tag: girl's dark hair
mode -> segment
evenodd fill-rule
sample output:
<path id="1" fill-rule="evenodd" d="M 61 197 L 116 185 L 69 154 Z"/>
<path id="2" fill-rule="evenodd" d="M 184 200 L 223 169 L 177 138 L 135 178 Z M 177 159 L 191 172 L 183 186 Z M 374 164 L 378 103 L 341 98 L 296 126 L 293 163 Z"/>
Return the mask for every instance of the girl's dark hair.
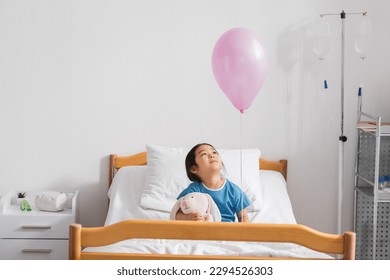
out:
<path id="1" fill-rule="evenodd" d="M 197 166 L 195 159 L 196 157 L 195 152 L 197 148 L 203 145 L 207 145 L 211 147 L 215 150 L 215 149 L 211 144 L 205 143 L 200 143 L 196 145 L 188 152 L 188 153 L 185 159 L 185 165 L 187 176 L 190 180 L 191 181 L 201 181 L 201 180 L 198 175 L 195 174 L 191 172 L 191 169 L 193 166 Z"/>

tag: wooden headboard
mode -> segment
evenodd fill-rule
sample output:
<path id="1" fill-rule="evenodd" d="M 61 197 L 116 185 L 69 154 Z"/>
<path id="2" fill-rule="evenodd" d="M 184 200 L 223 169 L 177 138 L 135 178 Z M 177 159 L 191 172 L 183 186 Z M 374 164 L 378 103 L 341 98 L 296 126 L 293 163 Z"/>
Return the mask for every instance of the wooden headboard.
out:
<path id="1" fill-rule="evenodd" d="M 115 154 L 111 154 L 110 157 L 109 181 L 109 185 L 111 185 L 113 178 L 118 170 L 122 167 L 129 166 L 138 166 L 147 165 L 147 152 L 143 152 L 128 156 L 119 156 Z M 259 158 L 260 166 L 260 170 L 271 170 L 279 172 L 283 175 L 287 181 L 287 160 L 283 159 L 278 161 L 271 161 Z"/>

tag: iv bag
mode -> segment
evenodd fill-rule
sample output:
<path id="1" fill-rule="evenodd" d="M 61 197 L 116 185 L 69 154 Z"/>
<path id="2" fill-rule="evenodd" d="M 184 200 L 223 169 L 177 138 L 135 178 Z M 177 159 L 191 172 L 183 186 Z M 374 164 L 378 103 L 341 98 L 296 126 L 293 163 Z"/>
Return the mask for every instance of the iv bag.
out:
<path id="1" fill-rule="evenodd" d="M 355 32 L 355 50 L 360 54 L 361 58 L 365 58 L 370 48 L 371 42 L 371 20 L 364 16 L 358 23 Z"/>
<path id="2" fill-rule="evenodd" d="M 324 59 L 324 55 L 329 51 L 330 45 L 329 23 L 328 21 L 322 19 L 316 23 L 314 27 L 313 42 L 313 52 L 318 56 L 320 60 Z"/>

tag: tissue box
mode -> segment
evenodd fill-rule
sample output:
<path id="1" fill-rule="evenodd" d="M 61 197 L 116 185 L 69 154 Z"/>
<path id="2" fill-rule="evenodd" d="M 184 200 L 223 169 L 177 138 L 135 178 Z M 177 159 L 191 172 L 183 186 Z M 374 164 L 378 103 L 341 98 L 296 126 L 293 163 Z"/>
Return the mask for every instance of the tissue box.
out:
<path id="1" fill-rule="evenodd" d="M 35 205 L 39 210 L 44 211 L 56 212 L 61 211 L 66 207 L 67 201 L 67 196 L 65 193 L 61 192 L 44 192 L 36 195 L 35 200 Z"/>

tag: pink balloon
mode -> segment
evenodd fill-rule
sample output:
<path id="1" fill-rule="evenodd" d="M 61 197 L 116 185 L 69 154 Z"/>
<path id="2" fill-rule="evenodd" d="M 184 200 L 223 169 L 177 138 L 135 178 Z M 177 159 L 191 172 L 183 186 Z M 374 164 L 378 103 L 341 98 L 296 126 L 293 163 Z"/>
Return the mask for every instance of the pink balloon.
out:
<path id="1" fill-rule="evenodd" d="M 242 113 L 249 108 L 262 86 L 266 77 L 267 59 L 265 51 L 258 36 L 251 30 L 244 28 L 233 28 L 224 33 L 218 40 L 215 45 L 212 55 L 212 65 L 214 76 L 220 87 L 225 94 L 230 100 L 233 105 Z"/>

